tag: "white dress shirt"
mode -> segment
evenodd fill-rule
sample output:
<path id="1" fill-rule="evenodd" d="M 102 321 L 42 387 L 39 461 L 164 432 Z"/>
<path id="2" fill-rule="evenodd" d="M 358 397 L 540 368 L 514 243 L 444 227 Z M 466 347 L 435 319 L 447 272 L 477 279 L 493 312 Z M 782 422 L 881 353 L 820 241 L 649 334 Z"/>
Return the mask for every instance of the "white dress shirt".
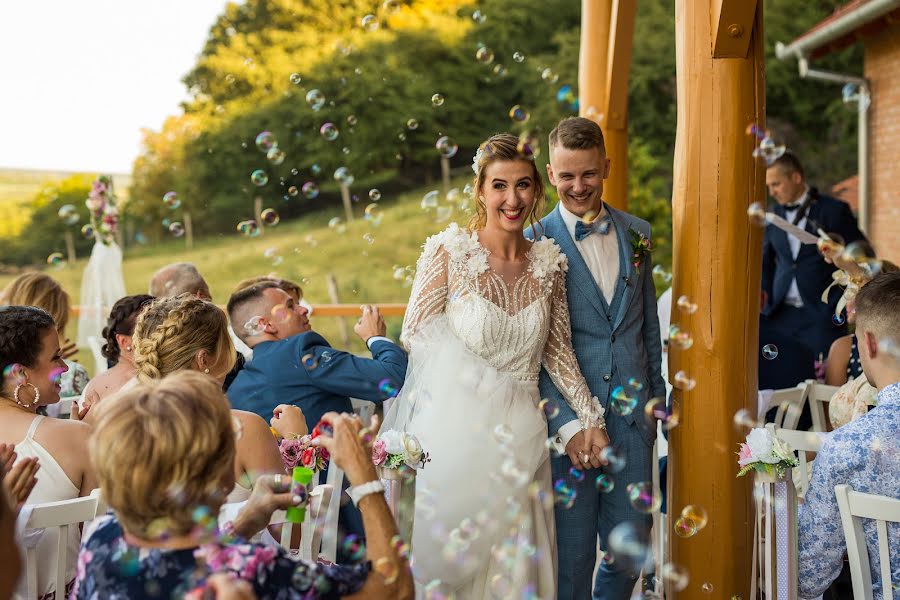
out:
<path id="1" fill-rule="evenodd" d="M 607 235 L 596 232 L 579 241 L 575 240 L 575 225 L 582 219 L 569 211 L 560 202 L 559 210 L 566 228 L 588 269 L 604 296 L 608 306 L 612 301 L 620 269 L 619 260 L 619 247 L 616 229 L 611 221 Z M 572 437 L 582 429 L 578 419 L 564 425 L 558 430 L 556 441 L 561 447 L 561 454 Z M 597 219 L 603 219 L 609 215 L 605 203 Z"/>
<path id="2" fill-rule="evenodd" d="M 784 300 L 785 304 L 796 307 L 802 307 L 804 303 L 801 297 L 795 276 L 794 275 Z M 801 246 L 800 240 L 791 234 L 787 236 L 793 259 L 796 260 Z M 791 210 L 786 208 L 786 219 L 792 223 L 800 208 Z M 809 191 L 808 185 L 804 193 L 793 203 L 801 205 L 806 201 Z M 805 215 L 796 225 L 802 229 L 805 229 L 807 220 Z"/>

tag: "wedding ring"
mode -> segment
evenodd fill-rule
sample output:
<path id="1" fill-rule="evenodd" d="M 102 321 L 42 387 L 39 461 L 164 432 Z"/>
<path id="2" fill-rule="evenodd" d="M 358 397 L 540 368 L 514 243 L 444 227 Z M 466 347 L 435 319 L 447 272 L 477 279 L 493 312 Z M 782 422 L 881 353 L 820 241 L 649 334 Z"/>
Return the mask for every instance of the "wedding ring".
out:
<path id="1" fill-rule="evenodd" d="M 278 474 L 275 476 L 276 480 L 276 486 L 280 488 L 282 485 L 282 477 L 284 477 L 280 474 Z"/>

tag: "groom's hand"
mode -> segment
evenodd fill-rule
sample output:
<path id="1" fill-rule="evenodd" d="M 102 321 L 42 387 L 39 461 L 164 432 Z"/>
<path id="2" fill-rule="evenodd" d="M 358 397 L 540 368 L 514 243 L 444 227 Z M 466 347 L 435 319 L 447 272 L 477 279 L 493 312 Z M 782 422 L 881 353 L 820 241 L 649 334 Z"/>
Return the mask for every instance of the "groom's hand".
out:
<path id="1" fill-rule="evenodd" d="M 590 459 L 592 466 L 597 467 L 608 464 L 608 460 L 602 458 L 602 450 L 606 447 L 610 445 L 610 442 L 606 428 L 592 428 L 585 431 L 585 447 L 590 455 Z"/>

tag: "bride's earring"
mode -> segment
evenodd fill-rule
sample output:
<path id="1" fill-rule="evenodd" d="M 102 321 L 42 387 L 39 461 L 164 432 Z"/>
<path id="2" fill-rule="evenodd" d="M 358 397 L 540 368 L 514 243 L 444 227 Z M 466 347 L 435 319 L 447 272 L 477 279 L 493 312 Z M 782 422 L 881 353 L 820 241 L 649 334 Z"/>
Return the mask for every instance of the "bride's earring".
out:
<path id="1" fill-rule="evenodd" d="M 37 404 L 40 399 L 40 393 L 38 388 L 29 382 L 24 382 L 26 383 L 19 384 L 15 387 L 13 396 L 16 403 L 24 408 L 30 408 Z M 20 391 L 25 386 L 31 387 L 34 391 L 35 396 L 32 402 L 28 403 L 21 402 L 19 397 Z"/>

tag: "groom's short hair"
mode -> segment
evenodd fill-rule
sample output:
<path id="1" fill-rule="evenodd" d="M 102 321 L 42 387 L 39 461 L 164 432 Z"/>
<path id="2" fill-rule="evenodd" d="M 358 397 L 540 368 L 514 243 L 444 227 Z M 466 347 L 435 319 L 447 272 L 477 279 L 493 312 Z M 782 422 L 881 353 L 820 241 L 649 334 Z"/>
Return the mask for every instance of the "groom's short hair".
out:
<path id="1" fill-rule="evenodd" d="M 599 148 L 604 157 L 606 153 L 603 133 L 599 125 L 590 119 L 579 117 L 569 117 L 559 122 L 557 126 L 549 134 L 549 145 L 551 149 L 558 146 L 571 150 Z"/>

